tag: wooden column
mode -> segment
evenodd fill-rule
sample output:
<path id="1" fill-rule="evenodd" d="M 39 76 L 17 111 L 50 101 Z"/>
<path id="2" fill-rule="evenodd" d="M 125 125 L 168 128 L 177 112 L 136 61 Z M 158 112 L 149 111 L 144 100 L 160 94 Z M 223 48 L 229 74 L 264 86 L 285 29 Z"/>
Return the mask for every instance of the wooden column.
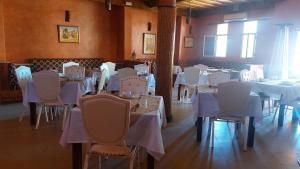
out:
<path id="1" fill-rule="evenodd" d="M 158 22 L 157 45 L 157 77 L 156 94 L 163 96 L 165 104 L 165 109 L 168 122 L 172 120 L 171 108 L 172 96 L 172 71 L 174 56 L 175 29 L 176 15 L 176 0 L 158 0 Z"/>

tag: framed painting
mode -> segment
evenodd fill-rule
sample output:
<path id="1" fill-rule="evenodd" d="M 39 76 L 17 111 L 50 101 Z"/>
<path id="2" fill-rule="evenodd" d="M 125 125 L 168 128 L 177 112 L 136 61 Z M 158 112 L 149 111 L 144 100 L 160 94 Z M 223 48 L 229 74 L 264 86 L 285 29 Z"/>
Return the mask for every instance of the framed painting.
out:
<path id="1" fill-rule="evenodd" d="M 62 43 L 79 43 L 79 27 L 77 26 L 72 26 L 58 25 L 58 34 L 59 42 Z"/>
<path id="2" fill-rule="evenodd" d="M 156 46 L 156 36 L 157 35 L 153 34 L 144 33 L 143 36 L 143 54 L 155 55 L 153 54 L 155 54 Z"/>
<path id="3" fill-rule="evenodd" d="M 194 46 L 194 38 L 192 37 L 185 37 L 184 40 L 184 47 L 187 48 L 193 48 Z"/>

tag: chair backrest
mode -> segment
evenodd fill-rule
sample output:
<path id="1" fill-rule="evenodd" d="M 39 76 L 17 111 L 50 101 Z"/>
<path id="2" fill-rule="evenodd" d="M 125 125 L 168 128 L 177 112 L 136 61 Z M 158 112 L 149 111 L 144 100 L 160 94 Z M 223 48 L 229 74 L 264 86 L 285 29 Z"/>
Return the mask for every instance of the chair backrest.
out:
<path id="1" fill-rule="evenodd" d="M 72 65 L 73 66 L 66 67 L 65 70 L 65 76 L 69 78 L 70 79 L 83 79 L 85 76 L 85 68 L 80 66 Z"/>
<path id="2" fill-rule="evenodd" d="M 66 62 L 68 63 L 63 63 L 63 74 L 65 74 L 65 68 L 69 67 L 70 66 L 79 66 L 79 63 L 73 62 Z"/>
<path id="3" fill-rule="evenodd" d="M 34 73 L 33 74 L 33 80 L 37 93 L 38 97 L 41 102 L 47 102 L 51 101 L 51 102 L 60 100 L 59 99 L 60 87 L 60 81 L 58 73 L 57 73 L 53 71 L 42 71 Z"/>
<path id="4" fill-rule="evenodd" d="M 23 66 L 19 66 L 19 67 L 15 69 L 15 73 L 17 78 L 18 83 L 22 91 L 24 91 L 26 85 L 28 81 L 30 81 L 32 79 L 32 75 L 31 70 L 29 67 Z"/>
<path id="5" fill-rule="evenodd" d="M 119 69 L 118 71 L 118 75 L 119 79 L 120 79 L 130 76 L 136 76 L 137 75 L 137 71 L 131 68 L 126 67 L 126 68 Z"/>
<path id="6" fill-rule="evenodd" d="M 202 64 L 198 64 L 193 66 L 196 67 L 200 68 L 200 71 L 203 72 L 207 71 L 208 67 L 208 66 Z"/>
<path id="7" fill-rule="evenodd" d="M 217 87 L 219 85 L 217 84 L 224 83 L 230 81 L 230 73 L 224 72 L 213 72 L 213 73 L 206 75 L 208 76 L 208 80 L 209 86 Z"/>
<path id="8" fill-rule="evenodd" d="M 190 85 L 197 85 L 199 81 L 201 73 L 201 72 L 200 68 L 196 67 L 188 67 L 184 68 L 184 73 L 186 81 L 187 84 Z"/>
<path id="9" fill-rule="evenodd" d="M 112 76 L 114 74 L 116 66 L 116 64 L 112 62 L 106 62 L 101 65 L 106 65 L 108 69 L 109 76 Z"/>
<path id="10" fill-rule="evenodd" d="M 243 82 L 248 81 L 250 81 L 255 80 L 253 76 L 252 75 L 252 74 L 249 70 L 245 69 L 244 69 L 240 71 L 240 81 L 245 81 Z"/>
<path id="11" fill-rule="evenodd" d="M 84 97 L 80 98 L 80 106 L 82 113 L 83 120 L 85 129 L 91 141 L 95 142 L 102 145 L 125 145 L 125 139 L 127 135 L 129 129 L 130 117 L 129 110 L 130 112 L 130 101 L 116 97 L 116 96 L 105 94 L 101 94 L 92 96 Z"/>
<path id="12" fill-rule="evenodd" d="M 108 66 L 106 64 L 102 64 L 100 67 L 100 70 L 103 72 L 104 69 L 106 72 L 105 77 L 105 81 L 108 81 L 110 77 L 109 72 Z"/>
<path id="13" fill-rule="evenodd" d="M 174 65 L 173 68 L 173 74 L 177 74 L 182 72 L 182 68 L 180 66 Z"/>
<path id="14" fill-rule="evenodd" d="M 98 93 L 99 93 L 103 90 L 105 83 L 105 82 L 108 72 L 106 69 L 103 69 L 101 72 L 101 76 L 99 77 L 98 86 Z"/>
<path id="15" fill-rule="evenodd" d="M 130 77 L 121 78 L 120 81 L 120 94 L 124 94 L 122 93 L 131 91 L 133 93 L 131 94 L 144 95 L 148 93 L 148 80 L 147 82 L 146 78 L 137 76 L 128 76 Z"/>
<path id="16" fill-rule="evenodd" d="M 256 66 L 251 66 L 250 68 L 250 72 L 252 72 L 253 78 L 257 81 L 264 79 L 264 70 L 263 65 L 254 65 Z"/>
<path id="17" fill-rule="evenodd" d="M 251 87 L 248 83 L 244 83 L 236 81 L 230 81 L 228 82 L 219 84 L 218 87 L 217 97 L 221 113 L 227 113 L 239 115 L 243 115 L 243 113 L 247 113 L 246 110 L 246 106 L 247 106 L 250 95 Z"/>
<path id="18" fill-rule="evenodd" d="M 137 64 L 139 65 L 134 65 L 134 70 L 138 71 L 137 72 L 137 74 L 148 74 L 149 72 L 149 66 L 145 64 Z"/>

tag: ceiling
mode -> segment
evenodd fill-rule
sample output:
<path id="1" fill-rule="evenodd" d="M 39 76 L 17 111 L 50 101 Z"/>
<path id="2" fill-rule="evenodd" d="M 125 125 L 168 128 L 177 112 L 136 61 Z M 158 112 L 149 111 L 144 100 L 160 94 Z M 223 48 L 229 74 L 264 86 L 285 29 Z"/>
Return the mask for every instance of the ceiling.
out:
<path id="1" fill-rule="evenodd" d="M 250 1 L 252 0 L 179 0 L 176 5 L 178 9 L 183 8 L 201 9 L 203 9 L 214 8 L 224 6 L 235 4 L 245 3 Z"/>

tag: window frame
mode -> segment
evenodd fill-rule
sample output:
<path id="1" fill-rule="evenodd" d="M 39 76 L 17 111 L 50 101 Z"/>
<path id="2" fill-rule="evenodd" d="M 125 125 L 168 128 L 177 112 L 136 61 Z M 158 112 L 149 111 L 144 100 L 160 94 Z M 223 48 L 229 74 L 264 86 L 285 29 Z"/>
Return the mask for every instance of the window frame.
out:
<path id="1" fill-rule="evenodd" d="M 227 56 L 227 54 L 228 50 L 227 52 L 228 41 L 228 37 L 229 23 L 221 23 L 221 24 L 217 24 L 217 29 L 215 37 L 215 54 L 214 52 L 215 57 L 222 58 L 226 58 Z M 217 54 L 217 50 L 218 44 L 217 46 L 218 42 L 218 37 L 222 37 L 225 36 L 226 38 L 226 47 L 225 56 L 218 56 Z M 226 34 L 222 33 L 223 34 L 218 34 L 218 26 L 222 24 L 225 24 L 227 25 L 227 32 Z"/>
<path id="2" fill-rule="evenodd" d="M 256 54 L 256 49 L 257 37 L 257 33 L 258 21 L 256 20 L 252 20 L 257 22 L 256 29 L 255 33 L 244 33 L 244 29 L 245 25 L 246 22 L 253 22 L 251 21 L 247 21 L 243 23 L 244 24 L 242 36 L 241 51 L 241 55 L 239 56 L 243 59 L 251 59 L 255 58 Z M 248 56 L 249 40 L 250 35 L 254 35 L 254 41 L 252 53 L 253 53 L 251 57 Z M 244 58 L 243 56 L 243 49 L 244 45 L 243 47 L 244 36 L 247 36 L 246 54 Z"/>

